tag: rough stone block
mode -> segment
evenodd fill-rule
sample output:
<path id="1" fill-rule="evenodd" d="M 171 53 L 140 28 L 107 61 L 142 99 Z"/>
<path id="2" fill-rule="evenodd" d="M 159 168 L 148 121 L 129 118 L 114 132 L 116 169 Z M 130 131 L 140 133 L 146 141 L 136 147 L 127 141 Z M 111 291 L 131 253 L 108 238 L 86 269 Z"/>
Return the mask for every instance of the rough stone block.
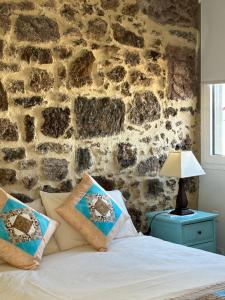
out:
<path id="1" fill-rule="evenodd" d="M 124 78 L 125 77 L 127 72 L 126 71 L 124 67 L 122 66 L 116 66 L 116 67 L 111 70 L 111 71 L 107 73 L 108 78 L 111 80 L 115 82 L 121 82 Z"/>
<path id="2" fill-rule="evenodd" d="M 35 151 L 41 154 L 46 154 L 50 152 L 54 152 L 59 154 L 66 153 L 70 153 L 72 150 L 72 146 L 68 144 L 62 144 L 50 142 L 45 142 L 47 143 L 42 143 L 38 145 L 35 149 Z"/>
<path id="3" fill-rule="evenodd" d="M 68 173 L 68 161 L 64 159 L 48 158 L 44 158 L 42 161 L 42 168 L 44 176 L 49 180 L 58 181 L 65 179 Z"/>
<path id="4" fill-rule="evenodd" d="M 88 148 L 78 148 L 76 152 L 76 157 L 77 167 L 78 171 L 82 171 L 88 169 L 92 166 L 92 161 L 91 154 Z"/>
<path id="5" fill-rule="evenodd" d="M 26 189 L 31 190 L 37 183 L 39 178 L 38 177 L 38 176 L 31 177 L 27 176 L 26 176 L 21 179 L 21 180 L 23 184 Z"/>
<path id="6" fill-rule="evenodd" d="M 73 189 L 72 181 L 70 180 L 64 180 L 66 181 L 62 181 L 58 186 L 59 187 L 53 187 L 49 185 L 44 185 L 41 190 L 45 192 L 52 193 L 64 193 L 71 192 Z"/>
<path id="7" fill-rule="evenodd" d="M 56 41 L 60 38 L 59 30 L 57 22 L 43 15 L 39 16 L 25 15 L 21 15 L 16 19 L 15 26 L 15 30 L 16 36 L 19 41 L 43 42 Z"/>
<path id="8" fill-rule="evenodd" d="M 149 196 L 156 197 L 162 195 L 164 191 L 163 183 L 157 178 L 152 179 L 146 180 L 147 188 L 147 195 Z"/>
<path id="9" fill-rule="evenodd" d="M 114 180 L 106 178 L 107 177 L 101 176 L 92 176 L 97 182 L 98 184 L 102 186 L 105 190 L 110 191 L 115 189 L 115 184 Z"/>
<path id="10" fill-rule="evenodd" d="M 125 105 L 121 99 L 99 98 L 94 98 L 78 97 L 75 101 L 75 111 L 76 117 L 77 133 L 80 138 L 84 138 L 99 137 L 108 136 L 120 133 L 123 130 L 125 113 Z"/>
<path id="11" fill-rule="evenodd" d="M 30 75 L 29 82 L 30 89 L 34 92 L 48 91 L 49 89 L 53 87 L 53 83 L 54 81 L 52 76 L 45 70 L 37 68 L 33 68 L 31 71 Z"/>
<path id="12" fill-rule="evenodd" d="M 31 61 L 37 62 L 40 64 L 51 64 L 53 61 L 51 51 L 50 49 L 41 48 L 37 47 L 28 46 L 26 47 L 21 49 L 21 59 L 27 62 L 28 63 L 33 62 Z"/>
<path id="13" fill-rule="evenodd" d="M 117 160 L 121 168 L 126 168 L 135 165 L 137 160 L 137 148 L 132 145 L 129 143 L 122 143 L 118 144 Z"/>
<path id="14" fill-rule="evenodd" d="M 23 160 L 18 162 L 18 169 L 21 170 L 31 170 L 36 168 L 37 167 L 37 163 L 36 160 L 32 159 L 28 160 Z"/>
<path id="15" fill-rule="evenodd" d="M 168 99 L 173 100 L 183 100 L 191 98 L 197 96 L 198 88 L 197 62 L 195 50 L 186 47 L 182 47 L 168 46 L 166 50 L 166 54 L 168 61 L 168 82 L 167 95 Z"/>
<path id="16" fill-rule="evenodd" d="M 180 1 L 168 0 L 141 0 L 140 2 L 143 12 L 155 21 L 162 24 L 166 24 L 178 26 L 193 27 L 198 27 L 199 12 L 200 6 L 197 0 L 184 0 Z"/>
<path id="17" fill-rule="evenodd" d="M 11 162 L 25 158 L 25 148 L 21 147 L 17 148 L 2 148 L 2 152 L 4 153 L 4 158 L 3 156 L 4 161 Z"/>
<path id="18" fill-rule="evenodd" d="M 159 163 L 159 159 L 157 157 L 153 156 L 154 157 L 151 157 L 146 160 L 141 161 L 138 165 L 137 168 L 138 173 L 140 176 L 144 176 L 148 175 L 152 177 L 156 176 L 158 172 L 160 166 Z"/>
<path id="19" fill-rule="evenodd" d="M 14 99 L 14 104 L 19 106 L 23 106 L 25 108 L 29 108 L 33 106 L 39 105 L 43 102 L 43 98 L 40 96 L 33 96 L 31 97 L 22 97 Z"/>
<path id="20" fill-rule="evenodd" d="M 34 199 L 27 195 L 22 193 L 11 193 L 11 195 L 20 201 L 24 203 L 30 203 L 34 201 Z"/>
<path id="21" fill-rule="evenodd" d="M 0 111 L 7 111 L 8 109 L 8 100 L 7 93 L 3 86 L 1 80 L 0 82 Z"/>
<path id="22" fill-rule="evenodd" d="M 4 44 L 3 40 L 0 40 L 0 59 L 4 58 L 3 57 L 3 54 Z"/>
<path id="23" fill-rule="evenodd" d="M 0 72 L 18 72 L 20 69 L 19 65 L 14 63 L 5 63 L 1 61 L 0 64 Z"/>
<path id="24" fill-rule="evenodd" d="M 134 52 L 130 52 L 128 50 L 125 54 L 125 63 L 131 66 L 134 66 L 139 65 L 141 60 L 140 57 L 139 53 Z"/>
<path id="25" fill-rule="evenodd" d="M 26 115 L 24 118 L 25 135 L 25 141 L 29 143 L 34 140 L 35 134 L 35 118 L 29 115 Z"/>
<path id="26" fill-rule="evenodd" d="M 107 24 L 104 20 L 100 18 L 95 18 L 97 19 L 91 20 L 88 23 L 88 33 L 92 38 L 99 39 L 105 36 L 105 33 L 106 35 L 108 25 Z"/>
<path id="27" fill-rule="evenodd" d="M 125 29 L 125 28 L 118 23 L 112 25 L 114 39 L 120 43 L 125 45 L 134 47 L 139 48 L 143 48 L 144 46 L 144 38 L 135 34 L 135 33 Z"/>
<path id="28" fill-rule="evenodd" d="M 7 87 L 8 92 L 12 93 L 14 94 L 19 92 L 20 93 L 24 93 L 24 81 L 20 80 L 12 80 L 8 82 Z"/>
<path id="29" fill-rule="evenodd" d="M 49 136 L 56 138 L 63 135 L 68 127 L 70 123 L 70 111 L 67 107 L 63 109 L 64 108 L 54 107 L 50 107 L 48 108 L 47 108 L 42 111 L 42 115 L 44 119 L 44 123 L 41 128 L 41 131 L 44 135 Z"/>
<path id="30" fill-rule="evenodd" d="M 140 125 L 144 123 L 145 122 L 152 122 L 159 119 L 161 115 L 161 108 L 159 103 L 155 95 L 151 92 L 146 92 L 142 93 L 136 93 L 132 103 L 132 106 L 130 110 L 129 117 L 130 121 L 135 124 Z"/>
<path id="31" fill-rule="evenodd" d="M 11 122 L 9 119 L 5 118 L 0 118 L 0 140 L 11 141 L 17 141 L 19 137 L 18 132 L 18 128 L 16 124 Z"/>
<path id="32" fill-rule="evenodd" d="M 85 50 L 84 50 L 79 57 L 74 60 L 70 65 L 69 72 L 69 82 L 70 86 L 78 88 L 92 83 L 92 79 L 91 75 L 92 71 L 92 67 L 95 60 L 95 58 L 92 52 Z"/>
<path id="33" fill-rule="evenodd" d="M 103 9 L 110 10 L 115 10 L 119 5 L 119 0 L 101 0 L 101 5 Z"/>
<path id="34" fill-rule="evenodd" d="M 3 185 L 7 185 L 14 184 L 16 181 L 16 171 L 12 169 L 0 168 L 0 184 Z"/>

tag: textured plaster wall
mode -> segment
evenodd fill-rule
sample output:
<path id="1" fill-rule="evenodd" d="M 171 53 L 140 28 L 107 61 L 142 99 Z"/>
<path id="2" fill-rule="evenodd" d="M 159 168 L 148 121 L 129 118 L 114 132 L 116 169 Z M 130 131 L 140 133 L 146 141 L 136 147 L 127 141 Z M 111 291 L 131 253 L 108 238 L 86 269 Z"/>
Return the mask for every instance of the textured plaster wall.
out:
<path id="1" fill-rule="evenodd" d="M 144 215 L 147 210 L 152 210 L 169 208 L 173 205 L 177 189 L 177 183 L 175 179 L 161 178 L 157 175 L 169 150 L 174 149 L 178 146 L 184 149 L 192 149 L 198 155 L 199 145 L 198 68 L 199 34 L 198 27 L 198 1 L 192 0 L 179 1 L 171 0 L 126 0 L 32 1 L 0 1 L 0 183 L 8 192 L 21 193 L 16 195 L 25 201 L 38 197 L 40 189 L 48 191 L 69 191 L 81 178 L 82 172 L 87 171 L 107 189 L 118 188 L 123 192 L 137 227 L 145 227 Z M 196 180 L 191 179 L 186 183 L 191 205 L 195 207 L 198 187 Z"/>

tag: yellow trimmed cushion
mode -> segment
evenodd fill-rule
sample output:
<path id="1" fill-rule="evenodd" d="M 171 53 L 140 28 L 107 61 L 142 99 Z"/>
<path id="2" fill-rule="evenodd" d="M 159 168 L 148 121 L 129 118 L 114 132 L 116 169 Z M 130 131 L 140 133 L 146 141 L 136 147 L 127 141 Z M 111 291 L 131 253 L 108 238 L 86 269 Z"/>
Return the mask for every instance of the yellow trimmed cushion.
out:
<path id="1" fill-rule="evenodd" d="M 0 187 L 0 258 L 12 265 L 19 268 L 26 269 L 33 269 L 38 266 L 45 248 L 47 244 L 54 232 L 57 226 L 57 222 L 40 213 L 8 194 L 2 189 Z"/>
<path id="2" fill-rule="evenodd" d="M 87 242 L 100 251 L 106 251 L 109 243 L 116 235 L 122 227 L 128 217 L 123 211 L 122 209 L 113 199 L 92 177 L 87 174 L 85 174 L 79 184 L 75 188 L 69 197 L 61 206 L 56 209 L 57 213 L 62 217 L 73 227 L 83 235 Z"/>

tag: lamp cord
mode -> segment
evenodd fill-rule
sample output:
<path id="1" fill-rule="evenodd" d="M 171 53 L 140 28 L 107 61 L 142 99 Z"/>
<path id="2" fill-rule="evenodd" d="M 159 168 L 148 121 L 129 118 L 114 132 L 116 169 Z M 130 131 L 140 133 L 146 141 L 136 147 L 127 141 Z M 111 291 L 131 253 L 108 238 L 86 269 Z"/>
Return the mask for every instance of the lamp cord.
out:
<path id="1" fill-rule="evenodd" d="M 150 235 L 151 233 L 151 226 L 153 221 L 158 215 L 165 214 L 165 211 L 157 213 L 156 213 L 151 219 L 148 230 L 147 231 L 145 234 L 146 235 Z"/>

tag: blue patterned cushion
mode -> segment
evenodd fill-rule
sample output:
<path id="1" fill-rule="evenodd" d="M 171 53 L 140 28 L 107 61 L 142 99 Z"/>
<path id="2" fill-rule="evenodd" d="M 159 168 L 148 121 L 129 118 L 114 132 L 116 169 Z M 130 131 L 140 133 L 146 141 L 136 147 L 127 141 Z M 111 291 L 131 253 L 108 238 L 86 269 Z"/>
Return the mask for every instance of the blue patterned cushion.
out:
<path id="1" fill-rule="evenodd" d="M 56 228 L 57 223 L 14 198 L 1 189 L 0 190 L 0 257 L 4 260 L 18 267 L 25 268 L 32 268 L 38 265 L 45 247 Z"/>
<path id="2" fill-rule="evenodd" d="M 80 184 L 76 187 L 67 201 L 63 205 L 56 209 L 56 210 L 64 219 L 84 236 L 90 244 L 99 250 L 106 250 L 109 243 L 121 228 L 128 217 L 116 202 L 91 176 L 85 174 Z"/>

